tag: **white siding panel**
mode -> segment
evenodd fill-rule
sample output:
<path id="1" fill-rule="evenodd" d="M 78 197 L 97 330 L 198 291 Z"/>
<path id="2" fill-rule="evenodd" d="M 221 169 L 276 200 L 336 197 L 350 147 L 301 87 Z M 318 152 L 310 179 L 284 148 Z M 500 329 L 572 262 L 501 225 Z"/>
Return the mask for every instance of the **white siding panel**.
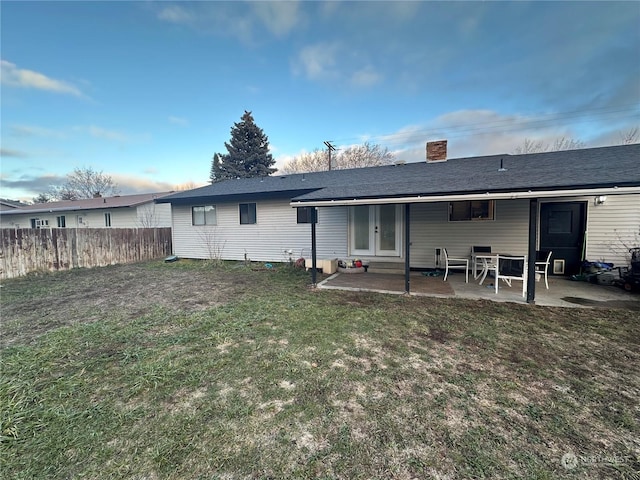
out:
<path id="1" fill-rule="evenodd" d="M 133 228 L 140 227 L 137 221 L 137 216 L 136 209 L 132 207 L 123 207 L 125 208 L 106 209 L 102 210 L 72 211 L 45 213 L 33 213 L 7 216 L 2 222 L 2 228 L 31 228 L 31 218 L 46 219 L 49 221 L 49 227 L 57 228 L 57 216 L 65 216 L 66 228 L 105 228 L 105 213 L 111 213 L 111 228 Z M 82 216 L 83 224 L 78 224 L 78 216 Z M 169 222 L 166 226 L 170 226 Z"/>
<path id="2" fill-rule="evenodd" d="M 491 246 L 493 251 L 515 254 L 526 254 L 528 249 L 528 230 L 529 200 L 524 200 L 496 201 L 495 220 L 449 222 L 448 217 L 448 202 L 416 204 L 411 205 L 411 266 L 419 268 L 435 268 L 435 249 L 445 247 L 451 256 L 469 257 L 472 245 L 484 245 Z"/>
<path id="3" fill-rule="evenodd" d="M 171 204 L 162 204 L 146 203 L 137 207 L 136 216 L 136 227 L 142 228 L 171 227 Z"/>
<path id="4" fill-rule="evenodd" d="M 640 195 L 608 195 L 606 202 L 602 205 L 594 205 L 594 197 L 585 197 L 584 200 L 588 202 L 587 225 L 587 240 L 586 259 L 590 261 L 600 261 L 611 262 L 618 266 L 628 265 L 630 247 L 640 247 Z"/>
<path id="5" fill-rule="evenodd" d="M 290 206 L 288 200 L 256 201 L 257 224 L 253 225 L 239 225 L 239 203 L 225 203 L 216 205 L 217 217 L 217 226 L 192 226 L 190 206 L 173 206 L 173 238 L 174 254 L 180 257 L 204 259 L 217 257 L 232 260 L 243 260 L 246 254 L 250 260 L 279 262 L 311 256 L 311 226 L 307 224 L 297 224 L 297 214 L 295 209 Z M 317 233 L 318 258 L 343 256 L 346 249 L 346 209 L 339 207 L 328 209 L 320 209 Z"/>
<path id="6" fill-rule="evenodd" d="M 250 259 L 260 261 L 285 261 L 290 256 L 284 252 L 291 249 L 293 258 L 311 256 L 310 225 L 297 225 L 296 212 L 286 200 L 257 202 L 257 225 L 239 225 L 238 204 L 218 204 L 218 226 L 197 227 L 191 226 L 191 207 L 173 206 L 173 234 L 174 254 L 186 258 L 211 258 L 207 244 L 214 246 L 224 259 L 243 260 L 245 251 Z M 495 221 L 448 222 L 448 202 L 416 204 L 411 205 L 411 267 L 434 268 L 434 249 L 446 246 L 452 256 L 469 257 L 472 245 L 490 245 L 495 252 L 526 254 L 528 250 L 529 199 L 496 201 Z M 638 195 L 610 195 L 604 205 L 594 206 L 592 197 L 565 199 L 549 199 L 545 201 L 588 201 L 588 225 L 587 256 L 588 260 L 604 260 L 619 265 L 626 264 L 626 249 L 640 242 L 640 211 Z M 344 258 L 348 256 L 348 207 L 319 207 L 319 222 L 317 226 L 317 238 L 318 258 Z"/>

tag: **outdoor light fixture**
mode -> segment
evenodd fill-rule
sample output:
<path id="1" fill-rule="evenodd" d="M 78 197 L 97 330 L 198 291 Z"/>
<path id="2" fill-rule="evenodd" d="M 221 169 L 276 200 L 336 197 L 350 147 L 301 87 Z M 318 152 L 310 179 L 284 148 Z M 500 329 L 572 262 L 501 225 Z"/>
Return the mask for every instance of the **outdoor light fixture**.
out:
<path id="1" fill-rule="evenodd" d="M 605 195 L 595 196 L 594 203 L 596 205 L 603 205 L 605 202 L 607 198 Z"/>

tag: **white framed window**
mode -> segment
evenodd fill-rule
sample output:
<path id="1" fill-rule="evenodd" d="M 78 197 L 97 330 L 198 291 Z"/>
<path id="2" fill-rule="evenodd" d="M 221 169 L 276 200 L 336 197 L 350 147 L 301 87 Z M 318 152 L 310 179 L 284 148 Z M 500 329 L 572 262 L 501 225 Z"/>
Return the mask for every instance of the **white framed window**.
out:
<path id="1" fill-rule="evenodd" d="M 111 213 L 106 213 L 104 214 L 105 222 L 105 227 L 111 227 Z"/>
<path id="2" fill-rule="evenodd" d="M 43 228 L 47 228 L 49 227 L 49 223 L 48 219 L 41 219 L 35 218 L 37 219 L 32 219 L 32 228 L 36 228 L 38 229 Z"/>
<path id="3" fill-rule="evenodd" d="M 57 227 L 60 228 L 66 228 L 66 219 L 64 215 L 60 215 L 62 216 L 57 216 Z"/>
<path id="4" fill-rule="evenodd" d="M 239 210 L 240 224 L 256 224 L 257 222 L 256 207 L 256 203 L 240 203 L 239 206 Z"/>
<path id="5" fill-rule="evenodd" d="M 472 201 L 457 201 L 449 203 L 449 221 L 471 221 L 494 220 L 495 216 L 495 204 L 494 200 L 474 200 Z"/>
<path id="6" fill-rule="evenodd" d="M 217 214 L 215 205 L 208 205 L 204 206 L 192 206 L 192 225 L 217 225 Z"/>

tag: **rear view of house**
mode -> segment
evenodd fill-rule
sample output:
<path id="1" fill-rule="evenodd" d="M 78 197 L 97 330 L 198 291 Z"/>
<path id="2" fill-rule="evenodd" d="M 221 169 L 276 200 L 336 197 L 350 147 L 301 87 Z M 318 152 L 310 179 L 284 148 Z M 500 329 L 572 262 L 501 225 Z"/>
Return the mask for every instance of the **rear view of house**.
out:
<path id="1" fill-rule="evenodd" d="M 317 210 L 317 258 L 359 258 L 403 267 L 409 258 L 409 268 L 433 268 L 438 263 L 437 250 L 445 245 L 452 256 L 469 256 L 472 245 L 491 245 L 495 251 L 517 253 L 551 249 L 555 273 L 569 275 L 577 272 L 583 258 L 625 265 L 628 261 L 628 248 L 640 242 L 640 144 L 521 155 L 503 155 L 446 159 L 446 143 L 435 148 L 436 156 L 419 163 L 225 181 L 189 191 L 179 192 L 156 201 L 172 205 L 174 255 L 188 258 L 251 259 L 261 261 L 285 261 L 291 258 L 310 257 L 312 241 L 308 221 L 309 208 Z"/>

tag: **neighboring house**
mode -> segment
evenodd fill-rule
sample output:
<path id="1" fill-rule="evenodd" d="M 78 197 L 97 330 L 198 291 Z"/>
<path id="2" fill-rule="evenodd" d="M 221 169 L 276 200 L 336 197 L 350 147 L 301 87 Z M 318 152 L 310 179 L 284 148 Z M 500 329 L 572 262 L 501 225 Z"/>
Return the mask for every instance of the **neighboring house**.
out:
<path id="1" fill-rule="evenodd" d="M 171 227 L 171 211 L 169 205 L 155 204 L 155 200 L 171 194 L 172 192 L 128 195 L 43 203 L 23 206 L 9 210 L 0 210 L 0 228 L 131 228 L 154 227 Z"/>
<path id="2" fill-rule="evenodd" d="M 12 210 L 16 208 L 20 208 L 29 205 L 27 204 L 19 201 L 0 198 L 0 211 L 8 210 Z"/>
<path id="3" fill-rule="evenodd" d="M 310 259 L 312 242 L 310 225 L 305 223 L 309 207 L 317 208 L 316 242 L 318 258 L 358 258 L 404 265 L 408 255 L 410 268 L 433 268 L 436 264 L 435 249 L 446 246 L 451 256 L 469 256 L 472 245 L 491 245 L 494 252 L 532 255 L 537 250 L 553 250 L 553 260 L 562 260 L 563 274 L 577 274 L 582 258 L 627 265 L 627 248 L 640 242 L 640 144 L 544 153 L 446 159 L 446 141 L 427 143 L 427 162 L 225 181 L 161 198 L 157 203 L 172 203 L 173 254 L 180 257 L 270 261 L 281 261 L 302 256 Z"/>

